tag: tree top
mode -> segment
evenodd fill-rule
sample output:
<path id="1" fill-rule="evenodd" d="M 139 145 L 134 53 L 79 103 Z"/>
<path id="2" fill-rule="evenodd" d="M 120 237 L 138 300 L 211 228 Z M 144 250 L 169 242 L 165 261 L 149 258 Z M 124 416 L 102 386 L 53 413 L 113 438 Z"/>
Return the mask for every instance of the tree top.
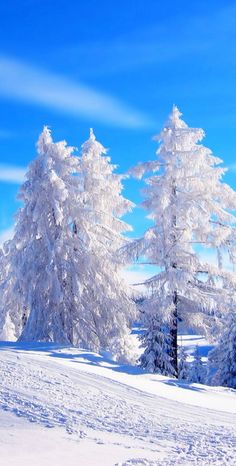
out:
<path id="1" fill-rule="evenodd" d="M 91 141 L 95 141 L 96 139 L 93 129 L 94 128 L 90 128 L 90 135 L 89 140 Z"/>
<path id="2" fill-rule="evenodd" d="M 186 126 L 186 125 L 180 117 L 182 116 L 182 114 L 176 105 L 174 104 L 172 108 L 172 111 L 169 116 L 168 121 L 166 126 L 168 127 L 175 128 L 181 128 Z"/>
<path id="3" fill-rule="evenodd" d="M 43 130 L 39 137 L 38 141 L 37 146 L 39 153 L 42 153 L 46 151 L 47 147 L 47 145 L 52 143 L 53 141 L 52 142 L 51 130 L 47 127 L 49 126 L 45 126 L 44 125 Z"/>

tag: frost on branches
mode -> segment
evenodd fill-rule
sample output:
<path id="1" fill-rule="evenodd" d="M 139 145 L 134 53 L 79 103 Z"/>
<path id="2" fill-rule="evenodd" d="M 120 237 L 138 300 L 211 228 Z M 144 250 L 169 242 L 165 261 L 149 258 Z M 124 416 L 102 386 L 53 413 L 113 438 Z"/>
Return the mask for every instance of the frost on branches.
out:
<path id="1" fill-rule="evenodd" d="M 203 364 L 201 357 L 199 353 L 198 347 L 196 347 L 193 361 L 190 366 L 188 378 L 189 382 L 194 383 L 200 383 L 202 384 L 206 383 L 206 369 L 204 365 Z"/>
<path id="2" fill-rule="evenodd" d="M 189 367 L 187 361 L 187 354 L 185 349 L 182 345 L 178 347 L 178 378 L 181 380 L 188 380 L 189 372 Z"/>
<path id="3" fill-rule="evenodd" d="M 156 317 L 154 313 L 150 316 L 146 311 L 144 314 L 144 327 L 145 325 L 145 320 L 147 317 L 146 327 L 144 333 L 141 337 L 142 346 L 145 348 L 143 353 L 140 358 L 140 362 L 143 368 L 152 373 L 159 373 L 163 375 L 176 375 L 173 369 L 171 356 L 170 351 L 170 338 L 167 326 L 161 323 L 157 316 Z"/>
<path id="4" fill-rule="evenodd" d="M 210 380 L 212 384 L 226 386 L 236 389 L 236 316 L 235 312 L 229 316 L 227 324 L 224 332 L 221 338 L 219 343 L 209 354 L 209 370 L 210 374 L 213 370 L 213 376 L 210 376 Z"/>
<path id="5" fill-rule="evenodd" d="M 12 241 L 7 241 L 0 250 L 0 340 L 8 340 L 15 341 L 20 336 L 26 321 L 28 313 L 28 310 L 23 298 L 19 283 L 16 279 L 15 269 L 13 263 L 17 253 L 15 245 Z"/>
<path id="6" fill-rule="evenodd" d="M 119 218 L 133 208 L 133 204 L 121 195 L 122 187 L 122 176 L 114 173 L 115 166 L 110 163 L 110 158 L 106 156 L 106 150 L 95 138 L 93 131 L 91 129 L 89 139 L 82 145 L 82 155 L 80 163 L 80 180 L 81 184 L 80 207 L 75 214 L 76 222 L 75 226 L 78 245 L 84 252 L 84 262 L 80 278 L 81 295 L 80 302 L 80 318 L 84 322 L 80 326 L 80 339 L 86 344 L 90 342 L 89 346 L 95 350 L 108 348 L 120 359 L 129 349 L 129 329 L 136 312 L 136 307 L 129 296 L 129 292 L 120 274 L 120 269 L 123 265 L 118 256 L 117 251 L 125 242 L 123 232 L 131 230 L 130 226 Z"/>
<path id="7" fill-rule="evenodd" d="M 135 306 L 119 273 L 120 264 L 116 252 L 124 243 L 123 232 L 131 228 L 119 218 L 131 209 L 133 205 L 121 195 L 121 176 L 113 174 L 114 166 L 110 164 L 110 159 L 104 156 L 106 150 L 96 141 L 92 130 L 89 139 L 84 145 L 81 159 L 72 155 L 73 148 L 67 146 L 65 142 L 53 143 L 49 129 L 45 127 L 38 141 L 38 157 L 29 167 L 27 178 L 20 191 L 19 197 L 23 202 L 23 206 L 18 215 L 13 240 L 5 244 L 0 260 L 4 264 L 1 268 L 0 285 L 2 293 L 1 302 L 1 328 L 3 336 L 11 322 L 16 338 L 27 341 L 51 341 L 66 344 L 82 345 L 94 350 L 109 349 L 118 359 L 127 358 L 130 350 L 129 328 L 135 313 Z"/>
<path id="8" fill-rule="evenodd" d="M 153 321 L 165 323 L 169 327 L 170 345 L 169 351 L 172 365 L 171 373 L 178 375 L 177 348 L 178 323 L 182 321 L 189 327 L 209 333 L 211 325 L 210 315 L 215 310 L 225 311 L 234 294 L 235 280 L 232 274 L 224 272 L 222 268 L 222 256 L 227 253 L 231 261 L 235 262 L 235 221 L 236 193 L 227 185 L 220 181 L 226 170 L 218 166 L 222 160 L 213 156 L 210 150 L 199 143 L 205 135 L 202 129 L 191 128 L 182 120 L 179 110 L 174 106 L 167 122 L 157 139 L 161 143 L 157 153 L 157 160 L 140 164 L 133 169 L 134 176 L 141 177 L 151 171 L 153 175 L 146 179 L 147 187 L 144 191 L 145 199 L 142 206 L 149 211 L 149 217 L 154 223 L 145 233 L 144 237 L 123 249 L 124 254 L 135 259 L 143 255 L 152 264 L 160 268 L 157 274 L 145 282 L 149 292 L 145 305 L 146 311 L 145 319 L 147 327 L 145 344 L 146 348 L 142 361 L 144 368 L 152 361 L 156 359 L 156 370 L 159 371 L 163 359 L 154 358 L 159 329 L 153 332 Z M 202 261 L 199 254 L 207 250 L 214 250 L 218 256 L 218 268 Z M 168 365 L 163 371 L 168 370 Z"/>
<path id="9" fill-rule="evenodd" d="M 9 259 L 14 277 L 14 293 L 18 298 L 21 305 L 25 304 L 30 313 L 20 336 L 20 340 L 33 341 L 53 341 L 63 343 L 74 343 L 73 322 L 76 312 L 76 294 L 78 290 L 78 284 L 73 277 L 75 273 L 75 265 L 73 261 L 73 236 L 70 226 L 70 202 L 75 202 L 74 185 L 74 180 L 71 175 L 76 171 L 78 164 L 77 159 L 71 155 L 73 149 L 66 146 L 66 142 L 53 143 L 49 130 L 45 127 L 38 141 L 38 158 L 32 162 L 26 176 L 26 181 L 22 186 L 18 197 L 23 201 L 23 205 L 18 214 L 14 237 L 11 243 L 15 253 Z"/>

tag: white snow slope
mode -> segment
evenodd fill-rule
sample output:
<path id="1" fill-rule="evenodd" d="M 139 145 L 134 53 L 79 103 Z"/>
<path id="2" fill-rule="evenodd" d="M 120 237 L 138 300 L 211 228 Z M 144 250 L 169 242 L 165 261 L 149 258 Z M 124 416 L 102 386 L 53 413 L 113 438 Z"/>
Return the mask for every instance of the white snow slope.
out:
<path id="1" fill-rule="evenodd" d="M 34 344 L 0 343 L 0 466 L 95 466 L 134 465 L 138 466 L 177 465 L 236 465 L 236 391 L 224 388 L 185 384 L 162 376 L 146 374 L 135 368 L 120 366 L 108 360 L 106 356 L 72 348 L 63 348 L 48 344 Z"/>

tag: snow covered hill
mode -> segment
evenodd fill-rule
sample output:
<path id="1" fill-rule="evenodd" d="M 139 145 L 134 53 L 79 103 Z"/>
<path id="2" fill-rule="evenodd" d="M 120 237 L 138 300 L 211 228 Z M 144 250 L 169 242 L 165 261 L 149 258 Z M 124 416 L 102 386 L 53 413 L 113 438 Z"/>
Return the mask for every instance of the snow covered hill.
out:
<path id="1" fill-rule="evenodd" d="M 127 366 L 121 366 L 109 360 L 106 356 L 72 348 L 63 348 L 48 344 L 36 344 L 0 343 L 0 466 L 86 466 L 106 466 L 123 465 L 149 466 L 186 465 L 236 465 L 236 391 L 228 389 L 185 384 L 163 376 L 145 374 L 138 369 Z"/>

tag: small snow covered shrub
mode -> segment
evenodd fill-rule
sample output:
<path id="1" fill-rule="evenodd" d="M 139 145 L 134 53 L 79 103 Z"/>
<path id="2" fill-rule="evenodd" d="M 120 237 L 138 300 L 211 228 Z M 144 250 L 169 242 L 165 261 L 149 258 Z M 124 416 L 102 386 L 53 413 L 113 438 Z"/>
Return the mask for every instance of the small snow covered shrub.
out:
<path id="1" fill-rule="evenodd" d="M 199 383 L 203 384 L 206 383 L 206 369 L 204 365 L 203 364 L 201 357 L 199 353 L 198 347 L 196 347 L 194 355 L 194 359 L 189 368 L 188 378 L 189 382 L 195 383 Z"/>

